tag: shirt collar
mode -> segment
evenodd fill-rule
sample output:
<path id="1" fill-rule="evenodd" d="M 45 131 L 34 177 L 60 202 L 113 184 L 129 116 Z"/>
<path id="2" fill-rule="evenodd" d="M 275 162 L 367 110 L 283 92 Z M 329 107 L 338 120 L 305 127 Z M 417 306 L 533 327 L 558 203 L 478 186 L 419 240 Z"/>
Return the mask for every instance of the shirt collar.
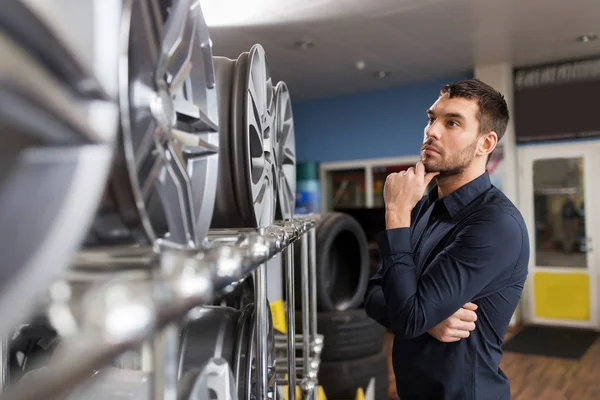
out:
<path id="1" fill-rule="evenodd" d="M 438 189 L 437 184 L 429 193 L 429 201 L 431 205 L 434 202 L 440 202 L 443 204 L 451 218 L 455 216 L 458 212 L 464 208 L 476 198 L 492 187 L 489 172 L 486 170 L 484 174 L 464 185 L 450 194 L 438 200 Z"/>

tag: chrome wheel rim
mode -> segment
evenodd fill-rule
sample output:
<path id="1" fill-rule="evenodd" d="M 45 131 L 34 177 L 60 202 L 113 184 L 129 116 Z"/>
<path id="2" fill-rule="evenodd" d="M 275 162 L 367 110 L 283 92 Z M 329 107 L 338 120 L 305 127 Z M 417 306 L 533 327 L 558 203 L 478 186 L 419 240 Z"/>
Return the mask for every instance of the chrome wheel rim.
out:
<path id="1" fill-rule="evenodd" d="M 234 124 L 240 131 L 235 135 L 236 139 L 241 136 L 247 141 L 245 148 L 246 152 L 245 158 L 250 164 L 250 200 L 253 207 L 253 216 L 257 227 L 267 227 L 274 222 L 276 202 L 275 178 L 276 168 L 273 150 L 274 116 L 273 87 L 266 55 L 263 48 L 259 45 L 254 45 L 249 54 L 240 56 L 236 68 L 237 76 L 234 82 L 234 89 L 243 98 L 245 109 L 243 124 Z M 243 78 L 247 83 L 243 89 L 235 87 Z M 242 186 L 240 181 L 238 188 Z M 248 65 L 244 65 L 247 61 Z"/>
<path id="2" fill-rule="evenodd" d="M 178 246 L 198 248 L 207 232 L 214 202 L 214 188 L 216 184 L 218 155 L 218 120 L 211 45 L 198 0 L 177 0 L 170 2 L 127 0 L 125 4 L 120 70 L 120 98 L 123 147 L 121 155 L 128 173 L 127 177 L 114 175 L 113 190 L 118 193 L 115 197 L 127 225 L 134 231 L 134 241 L 144 240 L 152 244 L 159 239 Z"/>
<path id="3" fill-rule="evenodd" d="M 117 75 L 117 52 L 107 54 L 100 60 L 103 48 L 117 48 L 118 38 L 110 32 L 100 35 L 92 27 L 112 26 L 120 20 L 120 8 L 114 2 L 106 1 L 103 14 L 91 12 L 98 5 L 96 1 L 80 2 L 74 9 L 87 11 L 76 18 L 84 24 L 79 36 L 94 43 L 82 52 L 57 33 L 56 25 L 71 23 L 73 15 L 57 10 L 53 17 L 43 10 L 34 10 L 36 2 L 25 3 L 9 0 L 3 6 L 0 18 L 0 48 L 3 55 L 0 65 L 0 133 L 4 143 L 0 151 L 0 235 L 3 239 L 0 248 L 4 258 L 0 283 L 0 335 L 4 335 L 27 317 L 40 293 L 69 266 L 91 223 L 108 176 L 118 124 L 118 110 L 115 90 Z M 102 78 L 86 61 L 91 59 L 104 69 Z"/>
<path id="4" fill-rule="evenodd" d="M 283 82 L 279 82 L 276 87 L 275 92 L 275 143 L 274 147 L 275 151 L 277 168 L 277 191 L 278 197 L 276 219 L 290 219 L 295 215 L 296 192 L 296 157 L 295 134 L 291 98 L 287 85 Z"/>
<path id="5" fill-rule="evenodd" d="M 266 55 L 261 45 L 254 45 L 250 51 L 243 53 L 235 60 L 215 56 L 215 65 L 219 92 L 221 135 L 221 158 L 215 210 L 212 227 L 217 228 L 250 228 L 265 227 L 273 224 L 277 199 L 275 185 L 276 164 L 273 149 L 273 138 L 275 114 L 273 96 L 273 87 Z"/>

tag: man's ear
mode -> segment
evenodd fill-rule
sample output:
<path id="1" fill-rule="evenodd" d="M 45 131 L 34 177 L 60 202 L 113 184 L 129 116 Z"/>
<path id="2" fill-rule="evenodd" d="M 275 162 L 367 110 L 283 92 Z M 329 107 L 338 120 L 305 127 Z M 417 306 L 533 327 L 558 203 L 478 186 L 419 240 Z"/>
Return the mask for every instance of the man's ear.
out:
<path id="1" fill-rule="evenodd" d="M 493 152 L 497 145 L 498 141 L 498 137 L 495 131 L 491 131 L 485 134 L 484 134 L 481 140 L 477 150 L 478 155 L 486 156 Z"/>

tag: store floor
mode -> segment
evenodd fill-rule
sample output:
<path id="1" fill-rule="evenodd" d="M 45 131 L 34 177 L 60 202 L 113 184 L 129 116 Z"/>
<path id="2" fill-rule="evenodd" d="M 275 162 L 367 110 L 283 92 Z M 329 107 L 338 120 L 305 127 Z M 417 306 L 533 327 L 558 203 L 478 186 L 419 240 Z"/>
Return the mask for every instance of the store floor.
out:
<path id="1" fill-rule="evenodd" d="M 598 339 L 580 360 L 576 361 L 546 357 L 534 356 L 505 352 L 501 365 L 502 370 L 507 374 L 511 383 L 511 400 L 595 400 L 600 399 L 600 339 Z M 391 356 L 390 359 L 389 394 L 390 399 L 397 399 L 393 373 L 391 369 Z M 391 355 L 392 335 L 388 334 L 387 345 Z M 519 331 L 517 327 L 507 332 L 507 338 Z"/>

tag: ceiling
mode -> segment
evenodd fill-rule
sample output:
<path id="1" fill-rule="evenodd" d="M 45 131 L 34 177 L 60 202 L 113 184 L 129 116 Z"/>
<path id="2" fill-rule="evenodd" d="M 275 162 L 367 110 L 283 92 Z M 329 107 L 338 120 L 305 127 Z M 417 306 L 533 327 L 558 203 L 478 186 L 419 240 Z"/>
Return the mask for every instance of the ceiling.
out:
<path id="1" fill-rule="evenodd" d="M 273 79 L 286 81 L 294 99 L 318 98 L 378 89 L 470 72 L 478 64 L 509 61 L 516 67 L 600 55 L 600 39 L 584 43 L 575 40 L 578 36 L 593 33 L 600 35 L 600 1 L 595 0 L 267 0 L 200 0 L 210 30 L 215 55 L 234 58 L 257 42 L 265 48 Z M 310 40 L 314 45 L 303 50 L 297 42 Z M 377 77 L 380 70 L 389 74 L 384 78 Z M 364 69 L 356 68 L 359 61 L 364 62 Z"/>

